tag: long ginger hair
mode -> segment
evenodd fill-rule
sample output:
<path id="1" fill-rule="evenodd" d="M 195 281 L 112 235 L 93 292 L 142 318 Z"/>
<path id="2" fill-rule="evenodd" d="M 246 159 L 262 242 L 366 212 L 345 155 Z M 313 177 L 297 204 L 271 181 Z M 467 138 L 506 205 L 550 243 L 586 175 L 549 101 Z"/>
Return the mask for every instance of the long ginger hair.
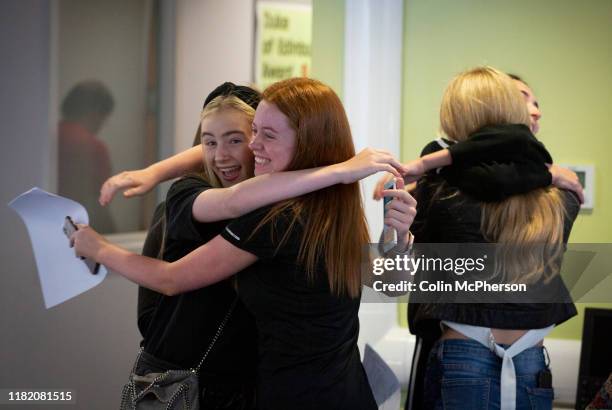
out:
<path id="1" fill-rule="evenodd" d="M 488 241 L 498 243 L 495 272 L 500 280 L 512 282 L 533 283 L 541 279 L 548 280 L 548 275 L 558 272 L 563 246 L 563 225 L 565 209 L 558 189 L 553 187 L 534 190 L 525 194 L 513 196 L 501 202 L 482 203 L 481 232 Z M 529 114 L 521 94 L 508 75 L 491 67 L 478 67 L 460 74 L 451 81 L 444 94 L 440 111 L 441 129 L 448 137 L 456 141 L 464 141 L 473 133 L 486 125 L 521 124 L 529 126 Z"/>
<path id="2" fill-rule="evenodd" d="M 300 222 L 304 229 L 298 256 L 299 262 L 303 264 L 310 280 L 317 271 L 318 262 L 324 262 L 328 277 L 328 282 L 332 293 L 339 296 L 344 295 L 354 298 L 359 296 L 361 288 L 360 263 L 362 247 L 368 243 L 369 235 L 358 182 L 349 184 L 340 184 L 279 203 L 273 207 L 263 219 L 260 226 L 289 210 L 292 216 L 290 227 Z M 347 160 L 356 154 L 346 114 L 339 98 L 331 88 L 316 80 L 304 78 L 294 78 L 272 84 L 263 93 L 263 100 L 275 105 L 288 119 L 296 134 L 296 149 L 294 157 L 286 170 L 298 170 L 329 165 Z M 288 231 L 279 242 L 279 247 L 286 239 Z"/>

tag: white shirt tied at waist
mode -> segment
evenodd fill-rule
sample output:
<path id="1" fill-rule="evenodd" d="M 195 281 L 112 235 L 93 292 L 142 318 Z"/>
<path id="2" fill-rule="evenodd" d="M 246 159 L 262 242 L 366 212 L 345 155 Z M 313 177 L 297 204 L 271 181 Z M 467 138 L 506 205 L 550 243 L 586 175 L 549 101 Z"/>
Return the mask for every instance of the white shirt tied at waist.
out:
<path id="1" fill-rule="evenodd" d="M 505 349 L 496 343 L 490 328 L 475 326 L 447 321 L 442 321 L 443 324 L 467 337 L 476 341 L 488 348 L 503 360 L 501 369 L 500 384 L 501 397 L 500 400 L 500 410 L 515 410 L 516 406 L 516 376 L 513 358 L 525 350 L 534 346 L 540 342 L 554 327 L 554 325 L 540 329 L 532 329 L 528 331 L 509 347 Z"/>

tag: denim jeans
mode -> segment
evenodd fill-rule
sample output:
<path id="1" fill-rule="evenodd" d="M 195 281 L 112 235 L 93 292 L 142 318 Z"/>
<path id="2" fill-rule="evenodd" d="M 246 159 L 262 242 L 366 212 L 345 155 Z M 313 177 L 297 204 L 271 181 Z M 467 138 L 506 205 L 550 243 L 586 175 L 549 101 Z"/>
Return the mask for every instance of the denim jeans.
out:
<path id="1" fill-rule="evenodd" d="M 500 409 L 500 374 L 502 360 L 481 344 L 473 340 L 448 339 L 436 342 L 430 353 L 425 377 L 424 394 L 424 408 L 452 410 L 459 409 L 473 410 Z M 547 368 L 542 346 L 535 346 L 522 352 L 513 359 L 516 372 L 517 387 L 516 400 L 516 409 L 551 410 L 554 394 L 552 388 L 538 388 L 538 373 Z"/>

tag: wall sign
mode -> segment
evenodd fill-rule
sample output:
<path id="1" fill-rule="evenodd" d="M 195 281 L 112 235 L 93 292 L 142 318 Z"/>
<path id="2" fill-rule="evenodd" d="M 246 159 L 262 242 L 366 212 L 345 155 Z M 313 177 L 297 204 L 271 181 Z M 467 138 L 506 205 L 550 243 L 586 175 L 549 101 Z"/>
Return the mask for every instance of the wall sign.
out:
<path id="1" fill-rule="evenodd" d="M 305 4 L 300 4 L 260 1 L 257 4 L 256 19 L 255 82 L 262 90 L 272 83 L 291 77 L 306 77 L 310 75 L 311 59 L 312 6 Z"/>

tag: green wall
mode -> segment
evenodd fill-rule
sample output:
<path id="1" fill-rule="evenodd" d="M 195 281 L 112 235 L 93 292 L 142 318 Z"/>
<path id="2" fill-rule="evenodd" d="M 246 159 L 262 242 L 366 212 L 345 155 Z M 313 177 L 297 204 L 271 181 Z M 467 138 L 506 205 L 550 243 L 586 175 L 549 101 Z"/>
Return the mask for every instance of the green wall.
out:
<path id="1" fill-rule="evenodd" d="M 345 0 L 313 0 L 312 60 L 312 77 L 318 79 L 332 87 L 341 98 L 343 94 L 344 48 L 344 30 Z"/>
<path id="2" fill-rule="evenodd" d="M 582 212 L 575 223 L 570 242 L 612 242 L 612 186 L 606 178 L 612 174 L 612 128 L 608 123 L 612 108 L 612 0 L 541 0 L 537 1 L 517 0 L 511 2 L 499 0 L 405 0 L 404 19 L 404 73 L 403 86 L 402 159 L 407 160 L 418 155 L 422 146 L 437 134 L 438 126 L 438 107 L 445 86 L 454 75 L 473 66 L 486 64 L 521 75 L 532 87 L 539 100 L 543 115 L 539 137 L 546 145 L 557 163 L 594 164 L 596 176 L 595 206 L 591 214 Z M 556 328 L 552 337 L 577 339 L 581 337 L 582 315 Z M 581 315 L 585 305 L 578 305 Z"/>
<path id="3" fill-rule="evenodd" d="M 543 115 L 539 137 L 546 145 L 557 163 L 594 164 L 596 176 L 595 208 L 591 213 L 581 212 L 570 238 L 571 242 L 612 242 L 612 186 L 606 179 L 612 172 L 612 127 L 606 123 L 612 112 L 612 0 L 540 0 L 536 2 L 524 0 L 404 0 L 404 68 L 402 110 L 402 161 L 414 158 L 425 144 L 438 134 L 438 108 L 444 87 L 455 74 L 477 65 L 488 64 L 503 70 L 521 75 L 532 87 L 540 102 Z M 313 73 L 341 93 L 343 62 L 344 21 L 344 0 L 313 0 Z M 554 330 L 553 337 L 576 339 L 581 337 L 582 319 L 580 315 Z M 405 324 L 405 307 L 400 306 L 401 320 Z M 578 305 L 581 314 L 585 305 Z"/>

